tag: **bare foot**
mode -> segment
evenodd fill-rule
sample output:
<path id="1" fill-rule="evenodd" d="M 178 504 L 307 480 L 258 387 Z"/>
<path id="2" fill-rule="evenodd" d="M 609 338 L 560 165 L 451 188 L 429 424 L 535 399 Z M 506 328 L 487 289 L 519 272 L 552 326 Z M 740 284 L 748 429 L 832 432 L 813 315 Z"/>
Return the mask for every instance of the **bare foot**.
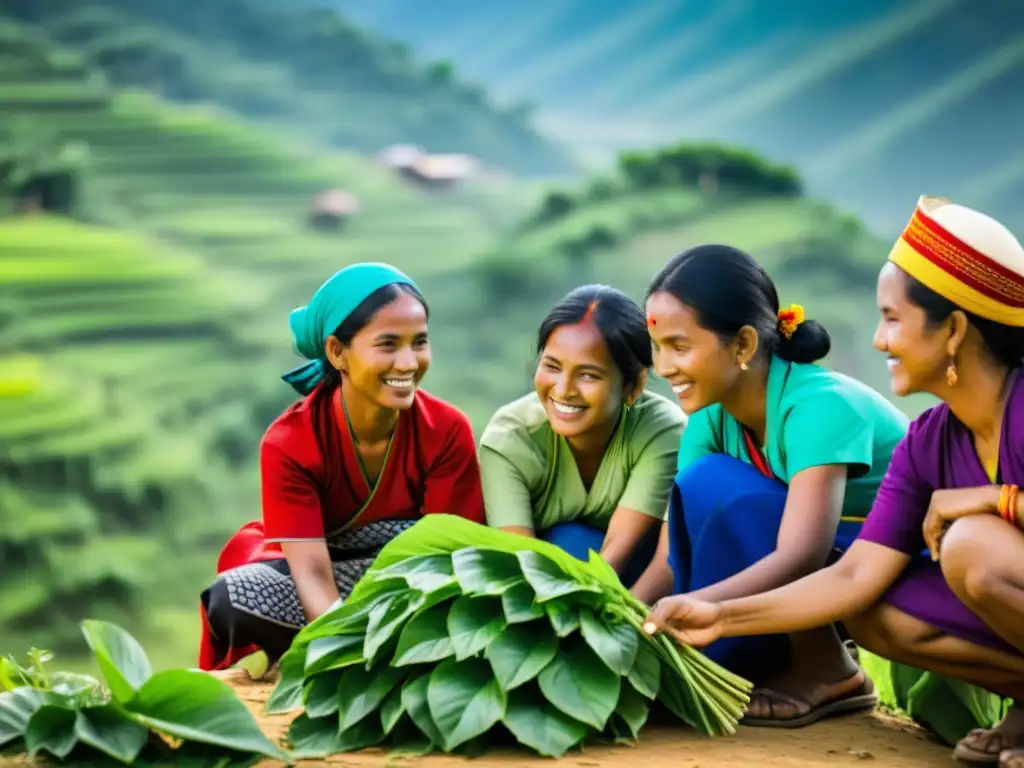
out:
<path id="1" fill-rule="evenodd" d="M 1024 768 L 1024 749 L 1015 749 L 1011 750 L 1004 750 L 1000 755 L 1000 760 L 999 764 L 1000 768 Z"/>
<path id="2" fill-rule="evenodd" d="M 1002 752 L 1020 752 L 1019 748 L 1024 747 L 1024 708 L 1013 706 L 1002 721 L 992 729 L 974 729 L 958 743 L 954 751 L 954 756 L 964 762 L 985 765 L 999 765 Z M 1015 761 L 1009 764 L 1016 767 L 1024 764 L 1020 754 L 1010 757 Z"/>

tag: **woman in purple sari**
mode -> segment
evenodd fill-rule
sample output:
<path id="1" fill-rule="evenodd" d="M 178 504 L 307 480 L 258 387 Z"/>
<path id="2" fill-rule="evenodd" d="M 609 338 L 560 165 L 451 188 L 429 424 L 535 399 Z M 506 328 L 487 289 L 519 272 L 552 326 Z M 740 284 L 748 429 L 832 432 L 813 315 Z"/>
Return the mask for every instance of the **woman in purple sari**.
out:
<path id="1" fill-rule="evenodd" d="M 781 588 L 751 597 L 710 604 L 679 595 L 659 602 L 644 629 L 670 632 L 683 642 L 702 647 L 721 637 L 795 632 L 842 620 L 858 645 L 889 660 L 974 685 L 1013 701 L 1004 718 L 993 728 L 970 731 L 956 744 L 955 757 L 968 762 L 1024 767 L 1024 502 L 1016 491 L 1024 482 L 1024 378 L 1020 375 L 1024 346 L 1024 249 L 1007 229 L 987 216 L 939 198 L 923 198 L 879 276 L 878 297 L 881 319 L 873 343 L 887 355 L 893 391 L 901 396 L 924 391 L 943 401 L 917 418 L 898 447 L 859 537 L 836 564 Z"/>

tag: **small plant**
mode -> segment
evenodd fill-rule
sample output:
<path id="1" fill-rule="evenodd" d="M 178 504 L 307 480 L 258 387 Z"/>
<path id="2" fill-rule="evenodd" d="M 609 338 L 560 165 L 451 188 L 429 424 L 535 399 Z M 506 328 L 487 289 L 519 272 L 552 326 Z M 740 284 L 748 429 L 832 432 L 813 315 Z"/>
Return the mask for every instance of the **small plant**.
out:
<path id="1" fill-rule="evenodd" d="M 197 670 L 170 670 L 154 673 L 140 644 L 127 632 L 114 624 L 98 621 L 84 621 L 82 628 L 106 685 L 91 676 L 48 670 L 53 654 L 32 648 L 23 667 L 12 658 L 0 658 L 0 748 L 19 745 L 32 758 L 42 753 L 80 765 L 125 764 L 211 766 L 237 766 L 253 764 L 263 755 L 291 762 L 288 754 L 265 737 L 249 710 L 227 684 L 208 674 Z"/>
<path id="2" fill-rule="evenodd" d="M 384 744 L 407 750 L 477 751 L 496 741 L 516 741 L 543 755 L 558 756 L 586 741 L 636 739 L 656 702 L 696 729 L 711 734 L 733 731 L 747 703 L 750 684 L 662 634 L 652 639 L 639 630 L 647 610 L 622 585 L 614 571 L 595 553 L 585 564 L 550 544 L 498 531 L 449 515 L 430 515 L 387 545 L 344 605 L 305 627 L 281 662 L 281 679 L 267 704 L 268 713 L 283 713 L 305 706 L 288 733 L 297 758 L 318 757 Z"/>

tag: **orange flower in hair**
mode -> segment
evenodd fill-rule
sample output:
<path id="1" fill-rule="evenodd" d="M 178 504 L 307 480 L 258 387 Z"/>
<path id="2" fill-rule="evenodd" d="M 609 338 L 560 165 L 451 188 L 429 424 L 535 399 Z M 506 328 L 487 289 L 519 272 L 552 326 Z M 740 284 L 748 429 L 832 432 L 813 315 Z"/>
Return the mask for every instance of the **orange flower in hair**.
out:
<path id="1" fill-rule="evenodd" d="M 805 311 L 802 305 L 794 304 L 779 310 L 778 315 L 778 326 L 779 332 L 787 339 L 791 339 L 797 328 L 805 321 Z"/>

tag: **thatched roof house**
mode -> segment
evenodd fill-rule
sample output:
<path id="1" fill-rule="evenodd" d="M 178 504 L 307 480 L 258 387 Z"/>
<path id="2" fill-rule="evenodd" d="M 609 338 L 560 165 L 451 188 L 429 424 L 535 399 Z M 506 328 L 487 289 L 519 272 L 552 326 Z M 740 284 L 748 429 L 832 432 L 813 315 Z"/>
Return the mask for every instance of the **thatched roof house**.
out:
<path id="1" fill-rule="evenodd" d="M 313 198 L 309 206 L 309 222 L 312 227 L 319 229 L 337 229 L 347 220 L 360 212 L 360 201 L 356 196 L 343 190 L 327 190 Z"/>
<path id="2" fill-rule="evenodd" d="M 474 157 L 464 154 L 445 154 L 443 155 L 425 155 L 412 164 L 401 169 L 401 173 L 407 178 L 431 189 L 448 189 L 456 186 L 467 179 L 477 174 L 481 166 L 479 161 Z"/>

